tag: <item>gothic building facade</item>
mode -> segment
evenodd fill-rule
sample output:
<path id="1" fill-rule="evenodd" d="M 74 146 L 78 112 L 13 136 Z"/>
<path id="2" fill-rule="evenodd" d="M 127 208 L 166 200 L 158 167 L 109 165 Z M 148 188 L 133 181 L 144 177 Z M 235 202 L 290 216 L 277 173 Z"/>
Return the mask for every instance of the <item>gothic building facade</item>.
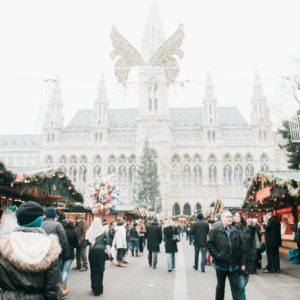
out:
<path id="1" fill-rule="evenodd" d="M 79 110 L 70 122 L 64 127 L 63 105 L 59 79 L 55 80 L 45 117 L 42 135 L 28 135 L 0 136 L 0 159 L 9 167 L 30 167 L 39 166 L 62 167 L 81 193 L 83 193 L 87 206 L 89 202 L 89 184 L 98 176 L 104 176 L 115 173 L 120 189 L 120 198 L 123 203 L 130 203 L 133 199 L 133 189 L 136 183 L 136 171 L 146 138 L 151 146 L 158 152 L 157 162 L 163 208 L 166 215 L 175 214 L 191 215 L 200 209 L 206 209 L 218 199 L 227 198 L 239 199 L 245 196 L 245 184 L 258 170 L 286 170 L 286 157 L 278 145 L 278 136 L 272 132 L 268 106 L 262 90 L 262 84 L 258 74 L 255 75 L 253 93 L 251 101 L 252 107 L 250 125 L 235 107 L 219 107 L 211 76 L 208 73 L 201 107 L 187 108 L 169 108 L 168 89 L 165 84 L 165 76 L 162 68 L 143 66 L 140 72 L 140 96 L 138 109 L 110 109 L 106 92 L 105 79 L 101 79 L 94 105 L 90 110 Z M 142 55 L 146 62 L 164 40 L 157 5 L 152 5 L 142 40 Z"/>

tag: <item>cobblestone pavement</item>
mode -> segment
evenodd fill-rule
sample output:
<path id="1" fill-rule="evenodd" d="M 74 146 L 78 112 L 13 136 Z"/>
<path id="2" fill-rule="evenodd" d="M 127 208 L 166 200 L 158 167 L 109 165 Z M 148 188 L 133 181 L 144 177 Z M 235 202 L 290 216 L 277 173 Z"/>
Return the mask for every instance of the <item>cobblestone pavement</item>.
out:
<path id="1" fill-rule="evenodd" d="M 193 264 L 193 247 L 183 240 L 179 245 L 179 253 L 176 254 L 176 270 L 170 273 L 167 270 L 166 253 L 160 253 L 158 259 L 158 268 L 154 270 L 148 266 L 147 260 L 147 256 L 141 257 L 132 257 L 128 255 L 126 259 L 129 263 L 127 268 L 119 268 L 106 262 L 106 269 L 104 277 L 104 294 L 99 297 L 99 299 L 138 300 L 183 300 L 214 299 L 215 294 L 216 280 L 215 272 L 212 267 L 206 267 L 206 272 L 196 271 L 192 268 Z M 259 270 L 258 275 L 251 275 L 246 290 L 247 299 L 264 300 L 270 299 L 274 300 L 279 299 L 300 300 L 300 265 L 291 265 L 290 262 L 282 259 L 282 273 L 278 274 L 263 274 Z M 70 290 L 70 294 L 62 299 L 74 300 L 81 299 L 98 299 L 92 295 L 90 288 L 90 283 L 89 272 L 81 272 L 71 270 L 70 274 L 68 287 Z M 229 284 L 227 281 L 225 295 L 225 299 L 232 299 Z M 299 272 L 295 272 L 295 268 L 299 268 Z M 290 272 L 292 267 L 294 272 Z M 163 244 L 160 249 L 163 250 Z"/>

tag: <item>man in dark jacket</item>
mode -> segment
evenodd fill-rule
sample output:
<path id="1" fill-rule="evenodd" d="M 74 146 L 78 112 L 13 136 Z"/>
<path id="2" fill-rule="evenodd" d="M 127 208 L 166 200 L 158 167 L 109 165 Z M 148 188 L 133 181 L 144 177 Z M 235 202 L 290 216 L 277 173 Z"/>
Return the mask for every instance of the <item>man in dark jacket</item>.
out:
<path id="1" fill-rule="evenodd" d="M 201 264 L 201 272 L 205 272 L 206 251 L 207 243 L 207 238 L 209 231 L 209 226 L 207 222 L 203 220 L 203 216 L 200 212 L 197 217 L 198 221 L 194 223 L 191 227 L 190 234 L 194 236 L 194 245 L 195 253 L 194 264 L 193 269 L 198 270 L 199 252 L 201 249 L 201 257 L 202 255 Z"/>
<path id="2" fill-rule="evenodd" d="M 59 291 L 59 279 L 58 258 L 61 248 L 56 235 L 47 235 L 42 228 L 44 210 L 37 202 L 29 201 L 19 206 L 17 213 L 17 221 L 20 226 L 11 234 L 3 236 L 0 240 L 0 299 L 8 299 L 52 300 L 56 299 Z"/>
<path id="3" fill-rule="evenodd" d="M 158 223 L 158 222 L 157 218 L 154 218 L 151 224 L 147 226 L 146 230 L 147 246 L 149 252 L 148 255 L 148 260 L 150 268 L 152 265 L 152 253 L 153 255 L 153 269 L 156 269 L 157 263 L 157 257 L 159 250 L 159 246 L 162 241 L 162 230 Z"/>
<path id="4" fill-rule="evenodd" d="M 213 257 L 214 267 L 216 269 L 217 281 L 216 295 L 215 300 L 224 300 L 225 285 L 226 277 L 228 276 L 230 283 L 233 300 L 240 300 L 242 299 L 240 290 L 238 284 L 238 277 L 239 267 L 243 272 L 245 269 L 246 255 L 245 242 L 240 233 L 239 230 L 232 226 L 232 216 L 229 210 L 222 211 L 221 222 L 213 227 L 209 235 L 208 249 L 212 257 Z"/>
<path id="5" fill-rule="evenodd" d="M 85 240 L 85 235 L 88 228 L 88 224 L 87 223 L 83 218 L 81 214 L 77 214 L 76 217 L 75 231 L 76 231 L 78 239 L 78 246 L 76 249 L 76 265 L 77 266 L 72 269 L 77 269 L 80 271 L 85 271 L 88 269 L 87 252 L 87 248 Z"/>
<path id="6" fill-rule="evenodd" d="M 263 273 L 281 272 L 280 271 L 279 245 L 280 247 L 281 245 L 281 225 L 279 221 L 276 216 L 275 216 L 270 212 L 266 214 L 266 218 L 267 222 L 263 223 L 263 227 L 265 231 L 265 240 L 267 259 L 267 264 L 266 268 L 263 269 Z"/>

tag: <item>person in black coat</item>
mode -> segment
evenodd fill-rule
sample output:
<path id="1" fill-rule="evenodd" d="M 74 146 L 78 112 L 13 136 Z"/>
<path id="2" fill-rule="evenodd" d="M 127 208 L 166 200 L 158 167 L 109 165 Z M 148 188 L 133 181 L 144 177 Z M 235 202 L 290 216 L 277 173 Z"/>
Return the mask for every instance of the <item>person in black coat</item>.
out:
<path id="1" fill-rule="evenodd" d="M 232 216 L 229 210 L 222 211 L 221 222 L 215 223 L 215 224 L 209 234 L 208 249 L 212 257 L 213 257 L 214 267 L 216 269 L 217 281 L 216 295 L 215 299 L 218 300 L 224 299 L 226 277 L 228 276 L 230 283 L 233 300 L 242 300 L 242 298 L 238 283 L 239 273 L 239 269 L 244 272 L 246 268 L 245 264 L 246 262 L 246 251 L 245 242 L 239 230 L 232 226 Z"/>
<path id="2" fill-rule="evenodd" d="M 160 251 L 159 246 L 162 241 L 162 230 L 158 223 L 158 222 L 157 218 L 154 218 L 151 224 L 146 227 L 147 248 L 148 248 L 149 253 L 148 254 L 148 260 L 150 268 L 152 265 L 152 257 L 153 259 L 153 269 L 156 269 L 158 252 Z"/>
<path id="3" fill-rule="evenodd" d="M 265 240 L 267 259 L 267 266 L 263 269 L 263 273 L 281 272 L 280 271 L 279 245 L 280 247 L 281 245 L 281 225 L 279 221 L 276 216 L 274 216 L 272 212 L 270 212 L 266 214 L 266 216 L 265 221 L 263 225 L 263 228 L 265 232 Z"/>
<path id="4" fill-rule="evenodd" d="M 194 236 L 194 247 L 195 251 L 194 264 L 193 269 L 198 270 L 199 253 L 201 249 L 201 252 L 202 259 L 201 262 L 201 272 L 205 272 L 206 251 L 207 243 L 207 239 L 209 231 L 209 226 L 207 222 L 203 220 L 203 216 L 200 212 L 197 217 L 198 221 L 194 223 L 191 227 L 190 234 Z"/>
<path id="5" fill-rule="evenodd" d="M 296 237 L 296 241 L 298 248 L 298 263 L 300 263 L 300 222 L 298 222 L 297 227 Z"/>
<path id="6" fill-rule="evenodd" d="M 60 261 L 60 282 L 62 290 L 63 290 L 61 295 L 60 293 L 60 297 L 62 297 L 68 294 L 70 292 L 67 288 L 67 283 L 71 266 L 73 261 L 75 257 L 74 253 L 74 249 L 78 247 L 78 239 L 77 234 L 74 227 L 74 220 L 71 215 L 66 222 L 65 218 L 61 222 L 64 228 L 68 240 L 69 250 L 68 254 L 63 256 Z"/>
<path id="7" fill-rule="evenodd" d="M 175 267 L 175 253 L 178 252 L 177 243 L 177 241 L 173 239 L 174 234 L 175 235 L 179 235 L 178 229 L 175 227 L 173 221 L 170 219 L 168 219 L 165 224 L 163 231 L 164 235 L 165 247 L 165 251 L 167 254 L 167 263 L 168 271 L 171 272 Z"/>

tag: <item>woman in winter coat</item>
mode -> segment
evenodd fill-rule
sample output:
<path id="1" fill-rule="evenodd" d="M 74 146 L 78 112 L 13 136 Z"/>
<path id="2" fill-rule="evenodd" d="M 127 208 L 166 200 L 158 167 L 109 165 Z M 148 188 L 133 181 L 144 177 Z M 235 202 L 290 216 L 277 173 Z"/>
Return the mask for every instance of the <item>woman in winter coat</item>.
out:
<path id="1" fill-rule="evenodd" d="M 259 240 L 259 235 L 257 231 L 257 228 L 253 219 L 248 219 L 247 222 L 247 227 L 245 235 L 245 239 L 247 252 L 247 257 L 246 268 L 249 274 L 257 274 L 256 269 L 257 265 L 256 263 L 257 253 L 257 249 L 258 249 L 260 245 Z"/>
<path id="2" fill-rule="evenodd" d="M 130 237 L 130 247 L 132 254 L 133 258 L 134 256 L 134 250 L 137 258 L 138 257 L 139 245 L 139 231 L 137 225 L 137 223 L 134 223 L 132 227 L 131 227 L 129 231 Z"/>
<path id="3" fill-rule="evenodd" d="M 114 239 L 112 245 L 113 248 L 114 246 L 117 250 L 117 261 L 116 266 L 121 267 L 126 267 L 123 262 L 124 252 L 126 251 L 127 245 L 126 236 L 126 232 L 125 223 L 121 222 L 120 222 L 116 228 L 115 231 Z"/>
<path id="4" fill-rule="evenodd" d="M 41 226 L 43 222 L 43 209 L 37 202 L 29 201 L 19 206 L 17 213 L 17 221 L 19 226 L 10 234 L 5 236 L 0 239 L 0 299 L 3 300 L 52 300 L 56 299 L 59 291 L 59 276 L 58 259 L 61 249 L 57 236 L 52 234 L 48 236 Z"/>
<path id="5" fill-rule="evenodd" d="M 63 256 L 60 260 L 60 282 L 62 290 L 62 293 L 58 296 L 62 297 L 68 294 L 70 292 L 67 288 L 67 283 L 70 270 L 73 261 L 75 256 L 74 255 L 74 250 L 78 245 L 78 238 L 75 230 L 73 225 L 74 221 L 74 219 L 70 216 L 67 221 L 64 218 L 61 222 L 64 228 L 68 240 L 69 250 L 68 254 Z"/>
<path id="6" fill-rule="evenodd" d="M 90 269 L 91 287 L 95 297 L 103 294 L 103 279 L 105 268 L 105 250 L 107 245 L 109 245 L 109 239 L 108 234 L 105 229 L 100 218 L 99 217 L 95 217 L 93 222 L 89 228 L 86 233 L 86 242 L 89 246 L 89 252 L 88 256 L 90 265 Z"/>
<path id="7" fill-rule="evenodd" d="M 174 226 L 173 220 L 169 219 L 166 222 L 163 230 L 165 243 L 165 251 L 167 254 L 167 262 L 168 272 L 171 272 L 175 267 L 175 253 L 178 252 L 177 246 L 177 242 L 173 239 L 173 235 L 177 235 L 178 234 L 177 230 Z"/>

